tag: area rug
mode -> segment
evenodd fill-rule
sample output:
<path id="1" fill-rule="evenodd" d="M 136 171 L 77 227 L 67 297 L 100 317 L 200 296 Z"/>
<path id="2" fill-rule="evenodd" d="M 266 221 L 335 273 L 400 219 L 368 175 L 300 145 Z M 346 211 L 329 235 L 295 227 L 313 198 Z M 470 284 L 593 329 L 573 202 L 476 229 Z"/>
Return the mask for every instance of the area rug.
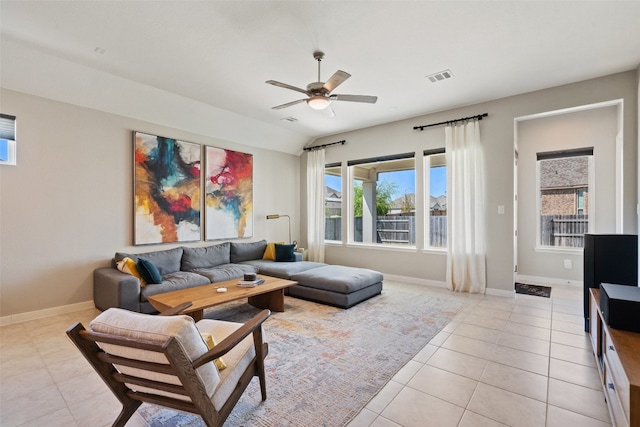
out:
<path id="1" fill-rule="evenodd" d="M 337 427 L 346 425 L 414 355 L 422 349 L 465 305 L 453 296 L 447 296 L 423 286 L 397 283 L 385 284 L 384 293 L 347 310 L 327 306 L 289 297 L 285 297 L 285 313 L 274 313 L 264 324 L 265 339 L 269 342 L 269 354 L 265 363 L 267 374 L 267 401 L 261 402 L 258 380 L 254 378 L 226 422 L 225 426 L 258 426 L 263 427 L 298 426 L 302 427 L 317 426 Z M 205 425 L 200 417 L 144 403 L 138 411 L 150 426 L 177 426 L 200 427 Z M 207 318 L 243 321 L 258 311 L 245 303 L 235 302 L 204 312 Z"/>
<path id="2" fill-rule="evenodd" d="M 516 282 L 515 287 L 516 293 L 543 297 L 550 298 L 552 288 L 547 286 L 536 285 L 520 283 Z"/>

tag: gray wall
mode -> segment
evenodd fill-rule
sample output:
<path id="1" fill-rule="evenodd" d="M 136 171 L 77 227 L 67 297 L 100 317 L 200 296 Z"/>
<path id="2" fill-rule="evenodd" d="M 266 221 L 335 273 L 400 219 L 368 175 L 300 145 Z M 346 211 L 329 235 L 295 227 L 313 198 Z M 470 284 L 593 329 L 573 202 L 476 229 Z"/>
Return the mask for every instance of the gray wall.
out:
<path id="1" fill-rule="evenodd" d="M 518 272 L 523 275 L 563 279 L 571 281 L 581 281 L 583 274 L 583 256 L 581 250 L 565 251 L 560 253 L 546 249 L 536 249 L 537 241 L 536 227 L 539 217 L 537 212 L 536 153 L 555 150 L 594 147 L 593 163 L 594 167 L 595 189 L 590 189 L 589 197 L 595 209 L 589 212 L 593 227 L 588 231 L 592 233 L 616 233 L 616 142 L 618 109 L 617 105 L 601 108 L 558 115 L 519 122 L 517 130 L 519 159 L 518 178 L 518 192 L 519 196 L 518 213 Z M 566 269 L 563 264 L 566 259 L 571 260 L 572 268 Z M 630 139 L 627 144 L 635 146 L 635 141 Z M 635 230 L 632 224 L 628 222 L 628 226 Z"/>
<path id="2" fill-rule="evenodd" d="M 132 130 L 182 139 L 186 141 L 246 152 L 254 154 L 254 236 L 251 240 L 281 240 L 287 237 L 286 221 L 266 221 L 266 214 L 289 213 L 292 219 L 293 239 L 298 238 L 299 176 L 299 156 L 242 145 L 137 120 L 7 90 L 1 90 L 2 113 L 17 115 L 18 133 L 17 166 L 0 166 L 0 317 L 89 301 L 93 300 L 92 273 L 95 268 L 108 265 L 115 251 L 141 252 L 178 246 L 173 244 L 132 247 L 133 190 Z M 215 242 L 185 244 L 189 246 L 207 245 Z"/>
<path id="3" fill-rule="evenodd" d="M 544 112 L 624 98 L 624 232 L 635 233 L 637 229 L 636 207 L 637 197 L 637 145 L 638 107 L 637 70 L 627 72 L 483 103 L 323 138 L 314 141 L 314 145 L 346 139 L 346 144 L 326 148 L 326 163 L 370 157 L 435 148 L 444 147 L 444 127 L 428 128 L 421 132 L 412 130 L 412 126 L 427 124 L 489 112 L 489 116 L 480 122 L 481 136 L 488 166 L 486 179 L 487 193 L 487 275 L 489 292 L 504 294 L 513 290 L 513 159 L 515 118 Z M 424 252 L 420 248 L 411 250 L 372 249 L 354 245 L 331 245 L 326 248 L 326 261 L 378 269 L 386 273 L 428 281 L 445 281 L 445 257 L 444 253 Z M 417 182 L 416 193 L 422 192 L 422 164 L 416 166 Z M 302 156 L 301 167 L 303 180 L 306 173 L 306 156 Z M 505 214 L 498 214 L 498 205 L 505 205 Z M 301 208 L 303 219 L 306 203 L 303 195 Z M 306 222 L 302 220 L 302 235 L 306 236 Z"/>

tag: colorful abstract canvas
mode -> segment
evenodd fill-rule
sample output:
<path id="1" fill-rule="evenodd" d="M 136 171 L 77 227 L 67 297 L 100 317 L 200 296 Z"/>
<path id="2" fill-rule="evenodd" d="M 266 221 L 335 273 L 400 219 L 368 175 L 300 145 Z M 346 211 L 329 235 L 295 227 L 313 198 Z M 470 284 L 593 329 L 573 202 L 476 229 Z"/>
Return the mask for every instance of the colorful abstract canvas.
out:
<path id="1" fill-rule="evenodd" d="M 202 149 L 201 145 L 138 132 L 134 132 L 134 245 L 195 241 L 201 240 L 200 194 L 201 190 L 201 165 Z"/>
<path id="2" fill-rule="evenodd" d="M 211 147 L 205 147 L 206 168 L 205 181 L 205 223 L 207 240 L 251 237 L 253 233 L 253 158 L 251 154 Z"/>

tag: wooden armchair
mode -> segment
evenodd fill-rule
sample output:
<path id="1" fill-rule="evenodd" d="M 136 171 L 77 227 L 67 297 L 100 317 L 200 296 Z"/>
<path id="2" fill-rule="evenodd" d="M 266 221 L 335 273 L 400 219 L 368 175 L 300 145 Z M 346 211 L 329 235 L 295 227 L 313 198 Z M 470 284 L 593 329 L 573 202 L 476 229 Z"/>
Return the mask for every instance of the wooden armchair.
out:
<path id="1" fill-rule="evenodd" d="M 157 316 L 132 312 L 117 308 L 110 308 L 94 319 L 88 331 L 78 322 L 67 330 L 67 334 L 120 401 L 124 407 L 112 426 L 124 426 L 139 406 L 146 402 L 200 415 L 208 426 L 222 426 L 253 377 L 258 376 L 261 388 L 262 400 L 266 400 L 266 390 L 264 360 L 268 352 L 268 344 L 262 341 L 262 324 L 270 315 L 269 310 L 263 310 L 245 324 L 205 319 L 196 323 L 187 315 Z M 217 344 L 211 349 L 205 342 L 203 333 L 211 335 Z M 222 357 L 227 368 L 219 369 L 214 361 Z"/>

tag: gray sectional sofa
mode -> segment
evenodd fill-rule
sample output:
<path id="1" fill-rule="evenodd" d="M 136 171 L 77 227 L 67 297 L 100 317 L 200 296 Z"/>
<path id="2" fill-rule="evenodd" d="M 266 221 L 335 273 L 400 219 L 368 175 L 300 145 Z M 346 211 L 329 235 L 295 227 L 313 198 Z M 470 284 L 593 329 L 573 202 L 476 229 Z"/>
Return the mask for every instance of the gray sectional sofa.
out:
<path id="1" fill-rule="evenodd" d="M 170 291 L 209 284 L 242 277 L 246 273 L 257 273 L 297 281 L 298 285 L 288 288 L 289 295 L 344 308 L 348 308 L 364 300 L 381 293 L 383 277 L 381 273 L 372 270 L 305 261 L 297 254 L 295 262 L 279 262 L 262 258 L 268 243 L 264 240 L 256 242 L 228 242 L 197 248 L 183 247 L 137 254 L 116 253 L 111 267 L 98 268 L 94 272 L 94 305 L 102 311 L 113 306 L 150 314 L 156 311 L 147 300 L 149 296 Z M 161 276 L 162 283 L 140 286 L 140 280 L 136 277 L 118 270 L 115 265 L 127 256 L 137 262 L 140 257 L 154 264 Z"/>

